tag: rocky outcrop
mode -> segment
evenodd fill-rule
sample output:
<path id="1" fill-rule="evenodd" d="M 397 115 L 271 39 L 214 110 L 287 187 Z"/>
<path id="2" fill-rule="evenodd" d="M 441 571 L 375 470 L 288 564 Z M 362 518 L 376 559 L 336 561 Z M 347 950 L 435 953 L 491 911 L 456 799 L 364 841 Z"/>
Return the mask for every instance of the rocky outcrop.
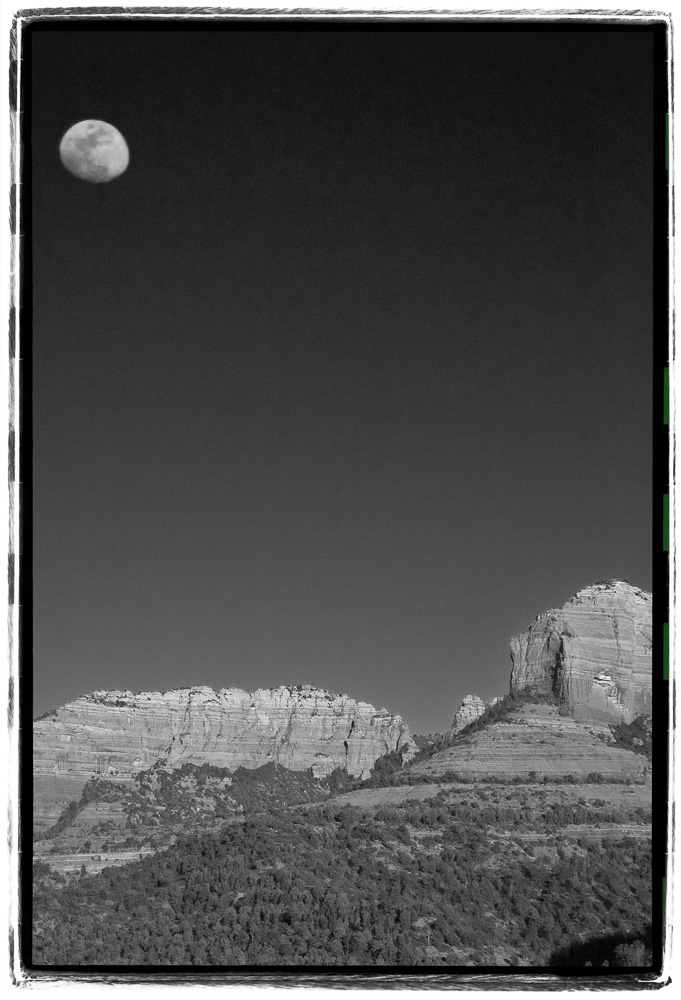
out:
<path id="1" fill-rule="evenodd" d="M 481 698 L 476 695 L 465 696 L 455 714 L 451 726 L 446 735 L 447 742 L 450 740 L 482 715 L 486 708 L 486 704 Z"/>
<path id="2" fill-rule="evenodd" d="M 510 649 L 512 663 L 511 692 L 529 688 L 539 693 L 553 694 L 574 718 L 607 722 L 628 722 L 639 715 L 651 714 L 652 707 L 652 596 L 625 582 L 611 581 L 596 584 L 578 592 L 562 608 L 539 615 L 527 630 L 511 640 Z"/>
<path id="3" fill-rule="evenodd" d="M 451 727 L 446 733 L 444 739 L 445 744 L 448 744 L 465 729 L 483 715 L 488 708 L 490 708 L 503 699 L 498 696 L 486 703 L 477 695 L 466 695 L 462 701 L 454 716 Z"/>
<path id="4" fill-rule="evenodd" d="M 172 768 L 187 763 L 206 763 L 233 770 L 240 766 L 254 769 L 272 760 L 292 770 L 311 770 L 319 778 L 342 766 L 353 776 L 368 776 L 377 758 L 398 748 L 407 749 L 405 760 L 416 754 L 409 730 L 400 717 L 347 697 L 304 685 L 255 691 L 251 694 L 236 688 L 215 691 L 204 686 L 162 692 L 98 691 L 81 697 L 48 716 L 34 722 L 34 816 L 39 825 L 52 822 L 67 803 L 79 797 L 85 782 L 96 774 L 122 781 L 162 760 Z"/>

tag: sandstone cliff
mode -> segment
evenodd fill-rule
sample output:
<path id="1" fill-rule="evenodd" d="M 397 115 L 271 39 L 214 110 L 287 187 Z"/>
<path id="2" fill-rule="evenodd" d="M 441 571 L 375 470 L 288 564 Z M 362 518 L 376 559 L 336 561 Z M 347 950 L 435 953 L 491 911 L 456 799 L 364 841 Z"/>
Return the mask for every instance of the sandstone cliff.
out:
<path id="1" fill-rule="evenodd" d="M 527 630 L 511 640 L 510 649 L 512 665 L 510 685 L 512 693 L 528 687 L 540 693 L 553 693 L 574 718 L 607 722 L 631 721 L 637 715 L 650 714 L 652 703 L 652 596 L 623 581 L 608 581 L 585 588 L 572 597 L 562 608 L 539 615 Z"/>
<path id="2" fill-rule="evenodd" d="M 465 696 L 455 714 L 450 728 L 446 734 L 446 739 L 449 740 L 479 718 L 484 712 L 486 708 L 486 704 L 481 698 L 476 695 Z"/>
<path id="3" fill-rule="evenodd" d="M 79 797 L 86 780 L 98 774 L 122 781 L 163 759 L 171 768 L 186 763 L 206 763 L 233 770 L 240 766 L 256 768 L 272 760 L 292 770 L 312 770 L 316 777 L 325 776 L 337 767 L 345 767 L 352 776 L 368 776 L 377 758 L 397 748 L 408 748 L 406 760 L 415 754 L 408 727 L 400 717 L 351 698 L 304 685 L 297 688 L 283 687 L 249 693 L 239 689 L 186 688 L 164 692 L 99 691 L 80 697 L 49 716 L 34 722 L 34 814 L 37 821 L 51 822 L 67 803 Z"/>

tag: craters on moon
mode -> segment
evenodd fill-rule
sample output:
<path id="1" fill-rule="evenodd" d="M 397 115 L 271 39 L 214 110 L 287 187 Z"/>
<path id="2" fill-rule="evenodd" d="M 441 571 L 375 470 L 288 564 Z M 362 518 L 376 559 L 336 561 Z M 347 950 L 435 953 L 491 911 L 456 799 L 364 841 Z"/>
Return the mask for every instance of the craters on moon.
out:
<path id="1" fill-rule="evenodd" d="M 112 124 L 99 120 L 83 120 L 74 125 L 64 134 L 59 147 L 61 160 L 67 170 L 77 177 L 92 183 L 105 183 L 117 178 L 127 169 L 129 162 L 129 149 L 123 136 Z"/>

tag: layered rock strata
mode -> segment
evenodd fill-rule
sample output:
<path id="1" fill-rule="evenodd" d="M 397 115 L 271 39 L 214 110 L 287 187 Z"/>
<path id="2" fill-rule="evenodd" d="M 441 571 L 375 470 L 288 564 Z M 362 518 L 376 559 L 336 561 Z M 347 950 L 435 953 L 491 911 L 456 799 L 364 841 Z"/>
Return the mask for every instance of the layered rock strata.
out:
<path id="1" fill-rule="evenodd" d="M 611 581 L 589 586 L 575 594 L 562 608 L 539 615 L 528 629 L 510 641 L 512 668 L 510 686 L 512 692 L 529 688 L 539 693 L 551 693 L 577 719 L 590 719 L 607 723 L 629 721 L 639 715 L 651 714 L 652 707 L 652 595 L 625 582 Z"/>
<path id="2" fill-rule="evenodd" d="M 561 714 L 554 705 L 526 704 L 484 728 L 460 739 L 456 744 L 437 753 L 427 760 L 412 767 L 411 774 L 434 779 L 452 772 L 466 777 L 511 779 L 515 777 L 562 778 L 570 774 L 583 781 L 589 774 L 596 773 L 611 781 L 644 781 L 651 771 L 648 762 L 642 755 L 608 745 L 585 725 Z"/>
<path id="3" fill-rule="evenodd" d="M 122 781 L 162 760 L 168 767 L 207 763 L 232 770 L 240 766 L 254 769 L 272 760 L 292 770 L 311 770 L 319 778 L 342 766 L 353 776 L 368 776 L 377 758 L 399 748 L 409 760 L 416 752 L 407 726 L 399 716 L 341 695 L 304 685 L 246 692 L 235 688 L 216 691 L 204 686 L 162 692 L 98 691 L 81 697 L 34 723 L 34 815 L 37 823 L 52 821 L 69 801 L 78 799 L 86 781 L 96 775 Z"/>

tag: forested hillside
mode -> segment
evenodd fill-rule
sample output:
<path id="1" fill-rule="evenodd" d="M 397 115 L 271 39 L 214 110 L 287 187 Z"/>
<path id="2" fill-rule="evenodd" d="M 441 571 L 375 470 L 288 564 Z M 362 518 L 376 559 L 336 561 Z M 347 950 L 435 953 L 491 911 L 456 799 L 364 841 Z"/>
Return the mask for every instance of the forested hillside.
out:
<path id="1" fill-rule="evenodd" d="M 543 819 L 507 805 L 503 825 L 513 825 L 512 836 L 489 825 L 499 821 L 498 809 L 440 794 L 432 800 L 376 809 L 369 814 L 350 806 L 339 808 L 331 802 L 302 811 L 276 808 L 264 815 L 225 825 L 219 833 L 187 838 L 135 864 L 58 884 L 45 865 L 37 866 L 34 908 L 34 962 L 49 965 L 383 965 L 432 966 L 499 965 L 545 966 L 593 963 L 648 964 L 650 921 L 650 846 L 647 838 L 567 840 L 557 825 L 568 818 L 548 809 Z"/>
<path id="2" fill-rule="evenodd" d="M 219 828 L 224 820 L 247 813 L 256 813 L 273 807 L 326 800 L 331 793 L 328 780 L 315 779 L 310 772 L 293 772 L 272 762 L 256 769 L 238 768 L 235 772 L 205 764 L 198 766 L 189 763 L 172 770 L 158 765 L 137 774 L 132 782 L 118 783 L 102 778 L 93 778 L 85 785 L 80 800 L 71 802 L 53 826 L 36 834 L 37 855 L 45 858 L 60 851 L 93 855 L 118 850 L 134 850 L 149 846 L 154 849 L 171 844 L 179 834 L 186 834 L 189 830 L 204 831 Z"/>

